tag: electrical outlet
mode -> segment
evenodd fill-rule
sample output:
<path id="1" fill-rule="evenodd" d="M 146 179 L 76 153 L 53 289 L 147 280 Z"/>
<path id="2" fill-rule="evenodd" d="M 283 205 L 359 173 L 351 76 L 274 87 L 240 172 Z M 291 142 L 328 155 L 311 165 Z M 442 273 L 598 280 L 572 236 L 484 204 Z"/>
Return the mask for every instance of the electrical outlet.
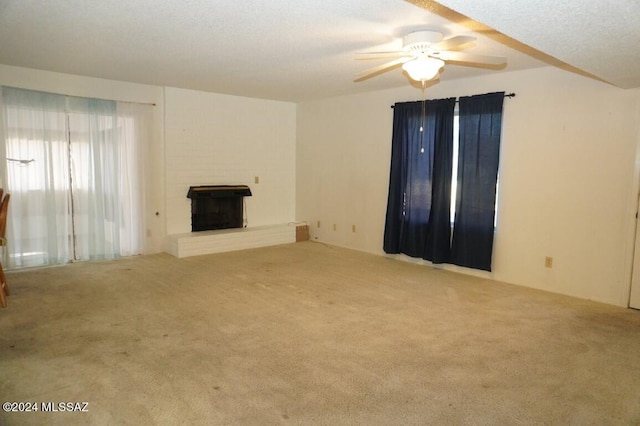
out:
<path id="1" fill-rule="evenodd" d="M 333 224 L 333 231 L 336 231 L 337 229 L 337 225 L 335 224 Z"/>
<path id="2" fill-rule="evenodd" d="M 317 228 L 320 228 L 320 221 L 317 221 Z"/>
<path id="3" fill-rule="evenodd" d="M 553 266 L 553 258 L 548 256 L 546 257 L 545 258 L 545 267 L 548 268 L 552 268 Z"/>
<path id="4" fill-rule="evenodd" d="M 352 232 L 354 232 L 355 234 L 356 230 L 356 226 L 354 223 L 352 226 Z"/>
<path id="5" fill-rule="evenodd" d="M 254 182 L 255 184 L 259 184 L 260 180 L 259 176 L 255 176 L 254 178 Z"/>

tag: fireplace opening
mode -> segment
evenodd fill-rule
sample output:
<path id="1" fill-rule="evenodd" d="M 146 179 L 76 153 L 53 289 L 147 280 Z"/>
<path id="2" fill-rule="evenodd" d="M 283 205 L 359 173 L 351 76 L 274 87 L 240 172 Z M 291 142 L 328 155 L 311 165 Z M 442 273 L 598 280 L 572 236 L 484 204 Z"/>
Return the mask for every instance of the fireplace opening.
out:
<path id="1" fill-rule="evenodd" d="M 244 225 L 244 197 L 252 195 L 249 187 L 245 185 L 207 185 L 203 186 L 191 186 L 187 195 L 191 200 L 191 210 L 192 232 L 211 230 L 235 228 L 242 228 Z"/>

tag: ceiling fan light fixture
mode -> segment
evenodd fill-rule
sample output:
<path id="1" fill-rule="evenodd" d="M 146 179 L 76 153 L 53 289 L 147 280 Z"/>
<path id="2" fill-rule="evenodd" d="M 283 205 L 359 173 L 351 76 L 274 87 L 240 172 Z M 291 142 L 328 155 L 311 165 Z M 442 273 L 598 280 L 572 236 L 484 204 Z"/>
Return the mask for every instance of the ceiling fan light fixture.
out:
<path id="1" fill-rule="evenodd" d="M 435 58 L 422 56 L 403 64 L 402 67 L 408 74 L 410 78 L 416 81 L 422 82 L 430 80 L 434 78 L 445 64 L 442 60 Z"/>

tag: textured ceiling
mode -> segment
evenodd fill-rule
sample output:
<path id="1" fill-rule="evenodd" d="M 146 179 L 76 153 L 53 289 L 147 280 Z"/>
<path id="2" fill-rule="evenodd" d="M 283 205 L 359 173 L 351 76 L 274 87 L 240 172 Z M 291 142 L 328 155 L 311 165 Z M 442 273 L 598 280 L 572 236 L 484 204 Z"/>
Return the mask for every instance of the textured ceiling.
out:
<path id="1" fill-rule="evenodd" d="M 496 0 L 470 1 L 466 0 L 439 0 L 440 3 L 519 41 L 533 47 L 614 85 L 624 88 L 635 88 L 640 86 L 640 0 L 615 0 L 593 1 L 587 3 L 583 0 L 542 0 L 530 1 Z M 428 8 L 430 1 L 424 1 Z"/>
<path id="2" fill-rule="evenodd" d="M 448 65 L 439 79 L 444 80 L 552 65 L 563 65 L 557 58 L 575 66 L 585 63 L 590 72 L 607 81 L 614 82 L 612 77 L 580 53 L 586 37 L 594 35 L 590 23 L 594 5 L 589 6 L 589 13 L 573 14 L 580 22 L 559 22 L 562 17 L 559 11 L 554 20 L 545 20 L 546 12 L 554 7 L 536 7 L 535 13 L 523 12 L 534 8 L 525 1 L 440 1 L 452 7 L 487 5 L 487 9 L 477 7 L 461 12 L 503 31 L 513 38 L 501 37 L 492 30 L 432 1 L 374 0 L 243 0 L 96 0 L 0 0 L 0 63 L 10 65 L 125 81 L 287 101 L 300 101 L 404 86 L 410 83 L 399 68 L 362 82 L 353 82 L 355 73 L 379 64 L 384 61 L 355 61 L 355 53 L 370 50 L 394 50 L 401 47 L 401 36 L 410 29 L 422 28 L 441 31 L 446 37 L 461 34 L 475 35 L 478 42 L 467 52 L 508 57 L 508 66 L 500 71 Z M 635 87 L 640 67 L 625 71 L 625 56 L 621 58 L 616 81 L 626 81 L 625 87 Z M 604 51 L 619 29 L 603 17 L 602 21 L 610 35 L 596 40 Z M 635 0 L 626 3 L 626 12 L 639 16 Z M 610 51 L 604 57 L 613 60 L 619 57 L 620 51 Z M 522 33 L 523 40 L 528 46 L 513 40 Z M 530 33 L 543 34 L 533 40 Z M 627 39 L 637 38 L 637 32 Z"/>

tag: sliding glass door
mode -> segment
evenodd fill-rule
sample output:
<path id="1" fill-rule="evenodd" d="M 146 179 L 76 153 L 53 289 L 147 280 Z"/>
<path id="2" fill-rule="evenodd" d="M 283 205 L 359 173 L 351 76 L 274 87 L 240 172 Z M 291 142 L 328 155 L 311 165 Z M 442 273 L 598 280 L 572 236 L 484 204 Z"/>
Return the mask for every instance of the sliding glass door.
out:
<path id="1" fill-rule="evenodd" d="M 143 129 L 147 125 L 151 106 L 139 106 L 138 111 L 134 108 L 111 101 L 70 97 L 8 88 L 3 88 L 6 167 L 6 189 L 12 195 L 8 225 L 9 241 L 9 253 L 8 266 L 18 267 L 65 263 L 73 260 L 108 259 L 140 253 L 143 247 L 143 214 L 144 162 L 141 153 Z"/>

